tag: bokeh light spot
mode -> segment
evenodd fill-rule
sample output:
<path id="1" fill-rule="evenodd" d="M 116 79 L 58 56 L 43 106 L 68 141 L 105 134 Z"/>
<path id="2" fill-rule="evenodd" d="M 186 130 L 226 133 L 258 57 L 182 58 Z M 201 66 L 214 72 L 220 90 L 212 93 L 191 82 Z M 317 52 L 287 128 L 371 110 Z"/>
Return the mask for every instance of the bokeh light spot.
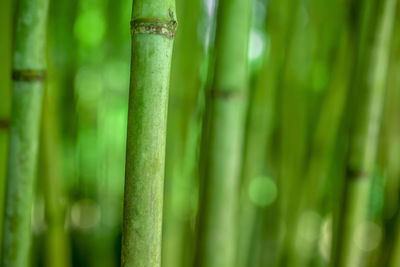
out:
<path id="1" fill-rule="evenodd" d="M 250 60 L 254 60 L 260 57 L 262 54 L 264 50 L 265 42 L 263 36 L 263 35 L 260 31 L 253 29 L 252 28 L 250 36 L 249 51 L 249 55 L 248 55 Z"/>
<path id="2" fill-rule="evenodd" d="M 322 256 L 322 257 L 327 263 L 330 259 L 331 248 L 332 238 L 332 217 L 330 214 L 324 221 L 321 228 L 321 237 L 319 241 L 319 251 Z"/>
<path id="3" fill-rule="evenodd" d="M 80 14 L 77 18 L 74 27 L 74 33 L 76 37 L 80 43 L 86 46 L 92 47 L 100 44 L 104 37 L 106 28 L 105 19 L 104 15 L 98 10 L 94 9 L 88 9 Z"/>
<path id="4" fill-rule="evenodd" d="M 70 214 L 71 222 L 74 227 L 79 228 L 83 230 L 88 230 L 97 226 L 100 221 L 101 216 L 101 212 L 98 204 L 92 200 L 88 199 L 84 199 L 74 203 L 71 207 Z"/>
<path id="5" fill-rule="evenodd" d="M 248 190 L 249 197 L 252 203 L 257 206 L 261 207 L 265 207 L 273 203 L 277 196 L 278 190 L 277 192 L 277 187 L 275 183 L 271 178 L 264 176 L 259 176 L 254 178 L 253 178 L 250 183 Z"/>
<path id="6" fill-rule="evenodd" d="M 356 229 L 354 242 L 361 250 L 369 252 L 377 248 L 381 240 L 382 234 L 381 227 L 375 223 L 373 222 L 364 222 L 359 225 Z"/>

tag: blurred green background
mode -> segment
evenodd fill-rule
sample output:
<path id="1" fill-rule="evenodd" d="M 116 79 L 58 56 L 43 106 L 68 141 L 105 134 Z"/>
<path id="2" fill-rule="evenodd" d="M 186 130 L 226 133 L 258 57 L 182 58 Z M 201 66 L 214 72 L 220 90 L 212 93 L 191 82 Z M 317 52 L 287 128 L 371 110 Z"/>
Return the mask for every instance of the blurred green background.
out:
<path id="1" fill-rule="evenodd" d="M 362 90 L 353 90 L 354 64 L 376 52 L 369 48 L 359 49 L 351 20 L 364 1 L 324 0 L 254 0 L 249 46 L 250 91 L 247 98 L 247 110 L 240 192 L 238 266 L 329 266 L 336 219 L 343 195 L 346 156 L 353 114 L 363 100 Z M 48 75 L 43 109 L 40 153 L 32 220 L 33 237 L 32 266 L 85 267 L 120 266 L 120 256 L 128 101 L 131 38 L 129 25 L 133 0 L 50 0 L 48 28 Z M 195 252 L 199 198 L 199 154 L 202 137 L 202 124 L 205 107 L 205 91 L 209 88 L 212 74 L 216 5 L 213 0 L 177 0 L 178 32 L 175 40 L 169 101 L 164 204 L 162 267 L 192 267 Z M 385 80 L 386 91 L 375 163 L 372 178 L 368 181 L 367 218 L 356 226 L 356 238 L 350 246 L 362 255 L 361 266 L 398 266 L 400 254 L 400 216 L 399 211 L 400 171 L 400 16 L 398 4 L 393 30 L 390 34 L 389 59 Z M 1 0 L 0 8 L 0 195 L 3 200 L 7 158 L 9 113 L 11 100 L 11 78 L 12 33 L 14 0 Z M 367 40 L 365 46 L 373 46 L 372 41 Z M 363 74 L 369 81 L 370 71 Z"/>

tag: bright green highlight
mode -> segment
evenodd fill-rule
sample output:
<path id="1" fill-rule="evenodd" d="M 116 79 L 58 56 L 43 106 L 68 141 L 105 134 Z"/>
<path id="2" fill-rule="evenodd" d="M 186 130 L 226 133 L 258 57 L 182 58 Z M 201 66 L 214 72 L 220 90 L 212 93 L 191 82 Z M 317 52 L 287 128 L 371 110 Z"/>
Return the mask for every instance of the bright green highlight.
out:
<path id="1" fill-rule="evenodd" d="M 253 178 L 250 182 L 250 184 L 248 190 L 249 197 L 253 204 L 260 207 L 265 207 L 273 203 L 277 197 L 278 191 L 276 184 L 271 178 L 263 176 Z"/>

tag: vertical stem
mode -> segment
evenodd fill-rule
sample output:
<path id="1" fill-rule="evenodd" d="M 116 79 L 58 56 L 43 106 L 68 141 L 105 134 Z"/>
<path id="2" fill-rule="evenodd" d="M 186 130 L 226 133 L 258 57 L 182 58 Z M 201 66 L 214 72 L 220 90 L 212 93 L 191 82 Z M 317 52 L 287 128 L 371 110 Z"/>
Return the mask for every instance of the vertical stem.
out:
<path id="1" fill-rule="evenodd" d="M 11 74 L 11 42 L 12 28 L 11 26 L 12 22 L 13 0 L 0 1 L 0 17 L 2 18 L 0 22 L 0 27 L 2 30 L 2 34 L 0 38 L 0 57 L 2 60 L 0 66 L 0 83 L 3 87 L 0 91 L 0 161 L 0 216 L 2 216 L 4 207 L 4 200 L 5 186 L 6 172 L 9 130 L 9 118 L 11 85 L 11 81 L 9 78 Z M 3 225 L 2 217 L 0 217 L 0 229 L 2 229 L 2 223 Z M 2 238 L 2 233 L 0 230 L 0 241 Z M 1 245 L 0 247 L 0 256 L 1 254 Z"/>
<path id="2" fill-rule="evenodd" d="M 244 127 L 244 111 L 248 84 L 247 57 L 247 50 L 249 34 L 251 10 L 251 0 L 224 0 L 219 2 L 217 23 L 215 52 L 216 56 L 215 73 L 211 89 L 208 93 L 207 111 L 205 127 L 208 127 L 207 132 L 206 143 L 201 152 L 205 163 L 203 174 L 204 184 L 200 206 L 199 231 L 196 264 L 200 266 L 213 267 L 230 267 L 235 265 L 236 247 L 236 232 L 238 189 L 241 162 L 242 142 Z"/>
<path id="3" fill-rule="evenodd" d="M 193 234 L 190 225 L 195 215 L 197 189 L 196 191 L 195 183 L 197 178 L 196 173 L 198 153 L 198 145 L 200 136 L 201 122 L 198 115 L 199 103 L 199 92 L 202 88 L 199 76 L 200 60 L 204 58 L 201 45 L 198 36 L 198 27 L 203 10 L 201 0 L 188 1 L 184 0 L 176 0 L 177 12 L 180 16 L 179 21 L 179 28 L 174 45 L 174 56 L 172 60 L 171 79 L 171 86 L 169 100 L 167 135 L 164 207 L 162 265 L 166 267 L 172 267 L 189 266 L 193 260 Z"/>
<path id="4" fill-rule="evenodd" d="M 390 267 L 393 267 L 400 266 L 400 217 L 398 214 L 397 216 L 397 220 L 395 232 L 395 241 L 393 246 L 393 250 L 391 254 L 390 263 Z"/>
<path id="5" fill-rule="evenodd" d="M 340 237 L 337 244 L 335 262 L 332 266 L 359 266 L 361 253 L 354 243 L 356 230 L 365 219 L 366 203 L 368 199 L 370 177 L 375 163 L 377 145 L 381 120 L 382 105 L 383 105 L 390 46 L 395 13 L 396 0 L 388 0 L 377 2 L 366 1 L 363 13 L 359 43 L 359 54 L 357 60 L 355 90 L 350 101 L 360 100 L 358 106 L 354 108 L 353 113 L 346 170 L 346 177 L 343 202 L 340 221 Z M 372 31 L 374 42 L 370 49 L 368 44 L 370 41 L 368 36 Z"/>
<path id="6" fill-rule="evenodd" d="M 33 200 L 33 191 L 36 168 L 42 99 L 43 81 L 45 74 L 45 55 L 46 27 L 48 0 L 21 0 L 17 3 L 14 39 L 13 66 L 13 96 L 11 113 L 9 155 L 6 194 L 6 202 L 3 231 L 1 266 L 6 267 L 10 266 L 21 267 L 28 267 L 28 260 L 31 232 L 31 207 Z"/>
<path id="7" fill-rule="evenodd" d="M 292 38 L 292 34 L 295 15 L 298 8 L 298 1 L 272 1 L 268 3 L 268 10 L 266 18 L 267 25 L 266 29 L 269 35 L 270 41 L 270 52 L 265 54 L 265 62 L 261 69 L 254 87 L 252 96 L 249 100 L 249 104 L 246 124 L 247 128 L 244 142 L 243 163 L 241 175 L 241 191 L 239 243 L 238 256 L 238 267 L 243 267 L 248 266 L 255 253 L 254 248 L 255 232 L 258 236 L 257 230 L 254 227 L 261 218 L 261 214 L 265 212 L 250 201 L 248 192 L 250 184 L 254 178 L 264 175 L 271 175 L 273 171 L 272 163 L 273 159 L 269 158 L 267 151 L 271 151 L 271 138 L 276 127 L 275 117 L 279 107 L 277 103 L 279 92 L 279 88 L 282 82 L 282 74 L 287 63 L 286 56 L 289 51 L 290 38 Z M 271 254 L 277 254 L 272 251 Z"/>
<path id="8" fill-rule="evenodd" d="M 159 267 L 161 260 L 161 241 L 164 173 L 167 108 L 168 92 L 173 40 L 176 29 L 175 5 L 173 0 L 138 0 L 133 2 L 132 22 L 132 44 L 131 75 L 128 120 L 126 166 L 124 208 L 122 252 L 122 266 L 137 267 Z"/>
<path id="9" fill-rule="evenodd" d="M 46 234 L 46 266 L 49 267 L 55 266 L 60 267 L 70 267 L 69 256 L 69 244 L 66 233 L 64 229 L 65 213 L 65 208 L 63 204 L 64 198 L 62 183 L 63 181 L 62 169 L 60 157 L 60 139 L 58 135 L 58 127 L 56 119 L 59 117 L 52 100 L 56 98 L 54 93 L 50 92 L 49 85 L 45 90 L 43 100 L 44 103 L 43 108 L 42 125 L 41 142 L 41 150 L 42 156 L 40 165 L 43 170 L 43 174 L 41 178 L 43 179 L 44 199 L 45 203 L 46 219 L 48 227 Z"/>

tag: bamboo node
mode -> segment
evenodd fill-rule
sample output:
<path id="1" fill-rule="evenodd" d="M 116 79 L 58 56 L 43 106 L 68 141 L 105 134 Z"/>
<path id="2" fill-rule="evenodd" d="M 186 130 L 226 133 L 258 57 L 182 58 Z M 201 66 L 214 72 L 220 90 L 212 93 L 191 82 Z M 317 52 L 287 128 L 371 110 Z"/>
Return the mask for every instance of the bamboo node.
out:
<path id="1" fill-rule="evenodd" d="M 131 21 L 131 31 L 132 35 L 137 34 L 155 34 L 164 36 L 170 39 L 174 39 L 176 34 L 176 30 L 178 25 L 177 21 L 173 19 L 169 20 L 157 18 L 142 18 L 136 19 Z"/>
<path id="2" fill-rule="evenodd" d="M 38 70 L 24 69 L 22 70 L 13 70 L 12 73 L 12 80 L 15 81 L 31 82 L 38 81 L 42 81 L 45 79 L 46 75 L 46 71 L 44 70 Z"/>
<path id="3" fill-rule="evenodd" d="M 346 170 L 346 174 L 347 178 L 353 180 L 357 180 L 367 178 L 369 177 L 369 174 L 366 172 L 349 167 Z"/>
<path id="4" fill-rule="evenodd" d="M 218 89 L 220 90 L 213 89 L 209 91 L 209 97 L 213 99 L 227 99 L 240 98 L 244 98 L 246 97 L 246 93 L 242 91 L 234 90 L 224 90 Z"/>
<path id="5" fill-rule="evenodd" d="M 5 130 L 7 130 L 9 127 L 9 120 L 5 118 L 0 118 L 0 131 Z"/>

